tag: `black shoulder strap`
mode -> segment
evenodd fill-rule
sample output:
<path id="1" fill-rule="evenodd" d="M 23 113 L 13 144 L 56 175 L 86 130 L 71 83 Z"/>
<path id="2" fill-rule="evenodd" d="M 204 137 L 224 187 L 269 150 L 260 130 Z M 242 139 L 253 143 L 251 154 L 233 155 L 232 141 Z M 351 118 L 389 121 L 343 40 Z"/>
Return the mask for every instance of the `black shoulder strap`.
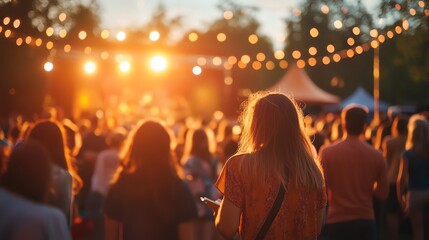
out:
<path id="1" fill-rule="evenodd" d="M 259 231 L 255 239 L 258 240 L 262 240 L 265 236 L 269 229 L 281 206 L 284 196 L 285 192 L 285 188 L 284 188 L 283 184 L 280 184 L 279 190 L 277 196 L 269 213 L 263 225 Z"/>

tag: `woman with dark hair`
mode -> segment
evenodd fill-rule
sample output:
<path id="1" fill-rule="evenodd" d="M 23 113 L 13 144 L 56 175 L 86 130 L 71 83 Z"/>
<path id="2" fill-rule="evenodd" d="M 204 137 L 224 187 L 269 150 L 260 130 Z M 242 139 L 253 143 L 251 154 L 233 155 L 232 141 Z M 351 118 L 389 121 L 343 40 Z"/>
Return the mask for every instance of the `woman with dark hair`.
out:
<path id="1" fill-rule="evenodd" d="M 178 176 L 172 153 L 170 135 L 165 127 L 159 122 L 155 120 L 147 120 L 137 126 L 131 133 L 124 149 L 121 166 L 118 170 L 116 177 L 108 192 L 105 200 L 104 211 L 107 217 L 117 221 L 122 224 L 123 232 L 123 239 L 192 239 L 192 227 L 191 222 L 196 216 L 196 211 L 190 191 L 185 184 Z M 110 235 L 106 233 L 106 238 Z"/>
<path id="2" fill-rule="evenodd" d="M 233 237 L 238 231 L 243 239 L 317 239 L 321 229 L 323 218 L 323 213 L 326 203 L 326 197 L 323 177 L 320 165 L 315 158 L 316 154 L 306 133 L 302 113 L 300 109 L 293 100 L 281 93 L 259 93 L 251 95 L 241 116 L 243 130 L 239 145 L 238 153 L 227 161 L 220 175 L 216 185 L 224 196 L 219 209 L 216 214 L 215 225 L 222 235 L 228 238 Z"/>
<path id="3" fill-rule="evenodd" d="M 51 169 L 51 165 L 48 154 L 42 146 L 36 142 L 28 141 L 16 147 L 12 153 L 6 172 L 1 178 L 0 197 L 0 239 L 27 239 L 42 240 L 70 239 L 70 234 L 67 228 L 65 216 L 58 209 L 44 205 L 48 192 L 51 180 L 50 173 Z"/>
<path id="4" fill-rule="evenodd" d="M 51 188 L 48 197 L 48 203 L 57 207 L 64 212 L 70 224 L 71 223 L 74 197 L 82 186 L 82 182 L 77 174 L 71 161 L 71 157 L 68 153 L 68 149 L 66 146 L 64 129 L 61 124 L 52 120 L 42 120 L 35 123 L 26 140 L 31 140 L 36 141 L 46 148 L 52 164 L 52 168 L 51 172 L 52 182 Z"/>
<path id="5" fill-rule="evenodd" d="M 429 232 L 424 226 L 424 213 L 429 205 L 429 121 L 421 115 L 414 115 L 409 119 L 408 128 L 408 136 L 405 148 L 406 148 L 402 155 L 402 159 L 400 163 L 397 186 L 398 188 L 398 198 L 403 207 L 405 212 L 409 212 L 413 235 L 413 239 L 418 240 L 427 239 Z M 408 187 L 408 192 L 404 197 L 403 194 Z"/>
<path id="6" fill-rule="evenodd" d="M 218 161 L 214 158 L 215 145 L 213 133 L 208 129 L 200 128 L 195 129 L 191 129 L 186 137 L 184 149 L 184 154 L 182 158 L 182 164 L 185 176 L 194 196 L 194 200 L 198 210 L 199 219 L 194 224 L 195 235 L 196 239 L 212 239 L 214 235 L 213 213 L 212 209 L 200 201 L 200 197 L 207 197 L 213 199 L 220 197 L 220 193 L 216 189 L 214 185 L 215 180 L 217 177 L 217 171 Z"/>

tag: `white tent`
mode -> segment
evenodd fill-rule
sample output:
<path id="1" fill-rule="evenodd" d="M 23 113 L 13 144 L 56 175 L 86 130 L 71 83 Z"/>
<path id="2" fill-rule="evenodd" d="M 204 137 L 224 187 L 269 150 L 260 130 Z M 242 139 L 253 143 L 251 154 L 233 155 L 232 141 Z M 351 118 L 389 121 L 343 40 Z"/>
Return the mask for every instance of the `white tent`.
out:
<path id="1" fill-rule="evenodd" d="M 326 92 L 313 83 L 307 74 L 303 69 L 299 68 L 294 64 L 291 64 L 288 70 L 280 80 L 273 86 L 268 89 L 270 91 L 275 91 L 282 92 L 291 96 L 298 100 L 306 103 L 315 104 L 328 104 L 339 103 L 340 99 L 336 96 Z"/>
<path id="2" fill-rule="evenodd" d="M 353 103 L 362 105 L 368 107 L 369 112 L 370 111 L 374 111 L 374 98 L 362 87 L 358 87 L 352 94 L 341 102 L 340 106 L 343 108 L 348 105 Z M 379 107 L 380 111 L 385 112 L 389 106 L 389 104 L 385 102 L 380 100 L 379 103 Z"/>

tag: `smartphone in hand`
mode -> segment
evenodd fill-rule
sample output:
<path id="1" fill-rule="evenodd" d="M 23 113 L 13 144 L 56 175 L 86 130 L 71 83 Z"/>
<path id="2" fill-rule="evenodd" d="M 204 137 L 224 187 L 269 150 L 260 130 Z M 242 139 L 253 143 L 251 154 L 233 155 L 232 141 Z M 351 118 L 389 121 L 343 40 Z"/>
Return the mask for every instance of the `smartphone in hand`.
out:
<path id="1" fill-rule="evenodd" d="M 221 201 L 220 199 L 216 200 L 213 200 L 206 197 L 200 197 L 200 200 L 210 207 L 216 212 L 220 206 Z"/>

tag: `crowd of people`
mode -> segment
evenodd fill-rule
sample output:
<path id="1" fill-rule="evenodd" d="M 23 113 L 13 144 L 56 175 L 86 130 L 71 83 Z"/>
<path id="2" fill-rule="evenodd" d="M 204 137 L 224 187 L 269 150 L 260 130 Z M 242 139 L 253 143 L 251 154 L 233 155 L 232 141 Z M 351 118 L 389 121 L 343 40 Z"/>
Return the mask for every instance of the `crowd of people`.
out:
<path id="1" fill-rule="evenodd" d="M 243 103 L 243 110 L 238 119 L 200 119 L 191 117 L 174 121 L 163 121 L 162 117 L 147 116 L 125 121 L 101 113 L 84 115 L 77 119 L 63 118 L 52 109 L 33 119 L 26 119 L 19 115 L 14 115 L 0 121 L 0 239 L 216 239 L 401 239 L 402 234 L 417 240 L 428 239 L 429 203 L 429 122 L 427 113 L 416 113 L 411 116 L 391 111 L 379 125 L 371 124 L 368 108 L 358 105 L 349 105 L 339 113 L 304 114 L 298 103 L 284 94 L 273 92 L 256 92 Z M 216 204 L 200 201 L 201 197 L 217 200 Z"/>

